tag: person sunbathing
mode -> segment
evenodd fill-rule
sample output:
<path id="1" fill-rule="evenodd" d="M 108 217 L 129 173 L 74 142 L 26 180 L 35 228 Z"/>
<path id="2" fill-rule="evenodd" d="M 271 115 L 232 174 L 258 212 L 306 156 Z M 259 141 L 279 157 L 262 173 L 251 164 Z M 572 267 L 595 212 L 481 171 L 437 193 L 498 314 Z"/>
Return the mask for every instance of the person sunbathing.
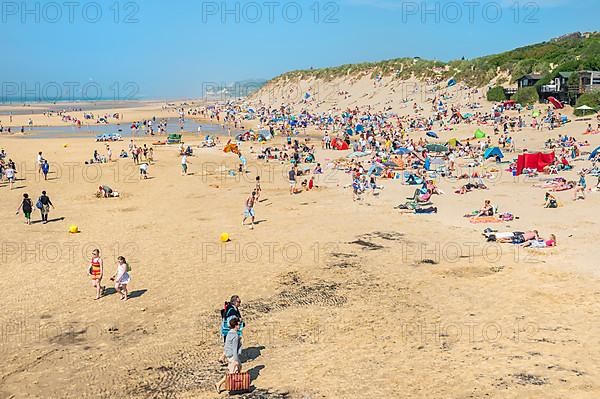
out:
<path id="1" fill-rule="evenodd" d="M 500 243 L 505 243 L 522 244 L 534 240 L 539 240 L 539 234 L 537 230 L 522 232 L 514 232 L 511 237 L 500 238 L 496 233 L 496 241 Z"/>
<path id="2" fill-rule="evenodd" d="M 460 189 L 456 190 L 455 191 L 456 194 L 460 194 L 461 195 L 465 194 L 471 191 L 471 189 L 466 185 L 462 185 Z"/>
<path id="3" fill-rule="evenodd" d="M 396 207 L 397 209 L 401 210 L 401 213 L 418 214 L 425 214 L 438 213 L 438 208 L 432 206 L 425 208 L 403 204 Z"/>
<path id="4" fill-rule="evenodd" d="M 553 188 L 562 184 L 566 184 L 566 179 L 562 177 L 558 177 L 551 179 L 547 180 L 543 183 L 538 183 L 534 184 L 534 187 L 545 188 Z"/>
<path id="5" fill-rule="evenodd" d="M 538 239 L 529 241 L 521 245 L 522 247 L 541 248 L 555 247 L 557 244 L 556 240 L 556 236 L 554 234 L 550 234 L 550 238 L 549 240 L 545 240 L 541 238 L 538 237 Z"/>
<path id="6" fill-rule="evenodd" d="M 549 190 L 553 192 L 564 191 L 569 190 L 575 187 L 575 182 L 570 181 L 568 182 L 564 182 L 560 183 L 551 189 Z"/>

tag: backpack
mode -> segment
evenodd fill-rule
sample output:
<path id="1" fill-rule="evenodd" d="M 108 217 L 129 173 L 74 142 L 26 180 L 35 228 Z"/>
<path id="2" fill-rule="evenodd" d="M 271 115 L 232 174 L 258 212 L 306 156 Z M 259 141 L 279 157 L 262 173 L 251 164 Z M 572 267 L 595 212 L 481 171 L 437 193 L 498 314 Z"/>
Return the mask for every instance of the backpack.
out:
<path id="1" fill-rule="evenodd" d="M 42 201 L 41 200 L 41 196 L 40 199 L 39 198 L 36 204 L 36 208 L 40 209 L 40 211 L 43 207 Z"/>
<path id="2" fill-rule="evenodd" d="M 226 336 L 230 330 L 228 323 L 228 319 L 232 316 L 238 316 L 236 315 L 231 315 L 229 311 L 233 308 L 230 302 L 225 301 L 223 307 L 220 311 L 221 317 L 221 335 Z M 242 331 L 244 327 L 244 323 L 242 322 L 239 329 L 238 334 L 240 336 L 242 335 Z"/>
<path id="3" fill-rule="evenodd" d="M 229 308 L 229 302 L 225 300 L 223 308 L 220 311 L 222 321 L 223 320 L 225 320 L 228 308 Z"/>
<path id="4" fill-rule="evenodd" d="M 28 199 L 24 199 L 23 202 L 22 207 L 24 212 L 31 212 L 33 207 L 33 206 L 32 202 L 30 198 L 26 198 Z"/>

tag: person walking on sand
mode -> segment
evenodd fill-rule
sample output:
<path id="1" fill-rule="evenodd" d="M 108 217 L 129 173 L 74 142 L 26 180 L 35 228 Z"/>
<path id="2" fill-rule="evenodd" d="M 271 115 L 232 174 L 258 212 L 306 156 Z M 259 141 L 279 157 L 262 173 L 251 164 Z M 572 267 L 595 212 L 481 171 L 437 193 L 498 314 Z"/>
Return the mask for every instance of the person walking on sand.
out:
<path id="1" fill-rule="evenodd" d="M 295 194 L 296 190 L 296 184 L 297 168 L 295 165 L 289 172 L 288 174 L 290 186 L 290 195 L 291 195 Z"/>
<path id="2" fill-rule="evenodd" d="M 37 156 L 36 160 L 36 164 L 38 168 L 38 173 L 41 173 L 42 171 L 43 157 L 43 153 L 40 151 Z"/>
<path id="3" fill-rule="evenodd" d="M 47 181 L 47 177 L 49 172 L 49 164 L 47 160 L 43 160 L 42 167 L 41 167 L 43 175 L 44 175 L 44 180 Z"/>
<path id="4" fill-rule="evenodd" d="M 128 293 L 127 286 L 130 282 L 131 278 L 129 274 L 130 268 L 123 256 L 118 256 L 117 272 L 111 278 L 110 280 L 115 282 L 115 290 L 121 294 L 121 301 L 128 301 Z"/>
<path id="5" fill-rule="evenodd" d="M 224 351 L 228 364 L 228 368 L 227 373 L 220 381 L 215 384 L 215 388 L 218 393 L 222 393 L 222 386 L 226 383 L 227 374 L 241 373 L 241 362 L 240 357 L 242 345 L 238 332 L 240 328 L 240 320 L 236 317 L 232 317 L 228 323 L 230 329 L 225 338 Z"/>
<path id="6" fill-rule="evenodd" d="M 40 210 L 41 214 L 41 220 L 43 224 L 47 224 L 48 222 L 48 216 L 50 211 L 50 207 L 55 208 L 51 200 L 47 195 L 46 191 L 42 191 L 42 195 L 39 197 L 37 206 Z"/>
<path id="7" fill-rule="evenodd" d="M 33 205 L 31 199 L 30 199 L 28 194 L 24 193 L 26 194 L 23 194 L 23 199 L 18 209 L 17 208 L 16 214 L 18 215 L 20 210 L 22 210 L 25 217 L 25 224 L 30 225 L 31 225 L 31 214 L 33 209 Z"/>
<path id="8" fill-rule="evenodd" d="M 13 166 L 9 163 L 4 171 L 4 173 L 6 177 L 9 184 L 9 189 L 12 190 L 13 188 L 14 182 L 16 178 L 16 172 Z"/>
<path id="9" fill-rule="evenodd" d="M 92 285 L 96 288 L 96 296 L 95 300 L 98 300 L 103 294 L 106 288 L 101 285 L 103 274 L 103 261 L 100 255 L 100 250 L 95 248 L 92 252 L 92 258 L 89 264 L 88 273 L 91 277 L 92 281 Z"/>
<path id="10" fill-rule="evenodd" d="M 256 192 L 256 201 L 258 201 L 260 197 L 261 191 L 262 191 L 261 184 L 260 180 L 261 180 L 260 176 L 257 176 L 256 179 L 256 183 L 254 191 Z"/>
<path id="11" fill-rule="evenodd" d="M 232 318 L 236 318 L 240 321 L 240 326 L 238 331 L 238 335 L 242 338 L 242 329 L 244 328 L 244 324 L 239 307 L 241 304 L 241 298 L 237 295 L 232 295 L 229 302 L 225 302 L 223 309 L 221 311 L 221 315 L 222 319 L 221 324 L 221 334 L 223 338 L 223 342 L 225 343 L 226 337 L 230 330 L 229 322 Z M 224 352 L 221 358 L 220 357 L 221 362 L 226 362 L 226 357 Z"/>
<path id="12" fill-rule="evenodd" d="M 244 226 L 247 218 L 251 217 L 251 222 L 250 229 L 254 229 L 255 219 L 255 214 L 254 207 L 256 199 L 256 193 L 257 192 L 253 191 L 246 201 L 246 208 L 244 212 L 244 217 L 242 222 L 242 226 Z"/>
<path id="13" fill-rule="evenodd" d="M 184 152 L 181 158 L 181 167 L 182 171 L 181 172 L 182 176 L 186 176 L 188 172 L 188 165 L 187 156 Z"/>

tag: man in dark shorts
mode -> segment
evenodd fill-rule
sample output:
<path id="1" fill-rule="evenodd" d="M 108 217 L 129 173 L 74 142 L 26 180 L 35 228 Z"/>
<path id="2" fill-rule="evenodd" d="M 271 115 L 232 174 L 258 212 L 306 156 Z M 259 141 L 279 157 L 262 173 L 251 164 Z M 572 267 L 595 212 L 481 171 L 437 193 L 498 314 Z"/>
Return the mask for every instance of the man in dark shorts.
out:
<path id="1" fill-rule="evenodd" d="M 297 167 L 295 166 L 289 171 L 288 175 L 290 186 L 290 195 L 291 195 L 295 194 L 296 186 Z"/>

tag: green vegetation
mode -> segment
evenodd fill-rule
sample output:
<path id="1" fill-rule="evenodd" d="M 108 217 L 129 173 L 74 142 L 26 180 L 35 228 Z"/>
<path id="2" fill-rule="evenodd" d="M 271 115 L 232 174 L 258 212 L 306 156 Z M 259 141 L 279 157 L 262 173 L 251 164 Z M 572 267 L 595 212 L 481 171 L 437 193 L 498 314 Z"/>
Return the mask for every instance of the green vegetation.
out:
<path id="1" fill-rule="evenodd" d="M 505 101 L 507 99 L 504 91 L 504 88 L 500 86 L 496 86 L 494 87 L 489 89 L 487 93 L 487 99 L 488 101 L 499 102 Z"/>
<path id="2" fill-rule="evenodd" d="M 586 105 L 592 108 L 596 111 L 600 109 L 600 90 L 595 90 L 588 93 L 583 93 L 578 99 L 575 108 Z M 586 115 L 590 115 L 594 112 L 592 111 L 575 110 L 575 115 L 578 116 Z"/>
<path id="3" fill-rule="evenodd" d="M 401 58 L 373 63 L 366 63 L 319 69 L 293 71 L 279 76 L 273 80 L 307 78 L 312 77 L 328 81 L 348 75 L 354 76 L 363 73 L 373 76 L 392 76 L 398 79 L 419 78 L 435 78 L 442 82 L 453 77 L 459 82 L 482 87 L 503 72 L 511 76 L 513 82 L 524 74 L 535 72 L 545 76 L 538 84 L 546 84 L 556 72 L 588 69 L 600 70 L 600 33 L 596 32 L 586 36 L 575 34 L 558 39 L 519 48 L 499 54 L 482 57 L 470 60 L 460 60 L 445 62 L 408 58 Z"/>
<path id="4" fill-rule="evenodd" d="M 525 87 L 518 90 L 515 94 L 513 98 L 517 103 L 524 105 L 532 105 L 538 102 L 539 98 L 537 90 L 535 87 L 531 86 L 532 87 Z"/>

